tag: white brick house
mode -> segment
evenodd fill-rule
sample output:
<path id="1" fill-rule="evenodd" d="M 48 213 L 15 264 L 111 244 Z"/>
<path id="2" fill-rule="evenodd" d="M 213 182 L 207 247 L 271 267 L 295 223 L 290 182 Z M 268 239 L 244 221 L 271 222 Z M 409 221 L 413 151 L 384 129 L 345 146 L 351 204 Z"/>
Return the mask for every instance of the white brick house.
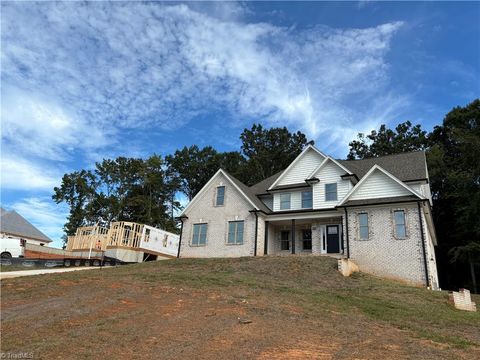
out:
<path id="1" fill-rule="evenodd" d="M 179 217 L 182 222 L 179 257 L 225 257 L 258 256 L 273 254 L 334 254 L 352 259 L 363 271 L 416 284 L 438 288 L 438 280 L 434 249 L 436 238 L 431 212 L 431 198 L 427 166 L 424 152 L 414 152 L 361 160 L 336 160 L 324 154 L 310 144 L 285 170 L 250 187 L 245 185 L 223 170 L 219 170 L 190 202 Z"/>

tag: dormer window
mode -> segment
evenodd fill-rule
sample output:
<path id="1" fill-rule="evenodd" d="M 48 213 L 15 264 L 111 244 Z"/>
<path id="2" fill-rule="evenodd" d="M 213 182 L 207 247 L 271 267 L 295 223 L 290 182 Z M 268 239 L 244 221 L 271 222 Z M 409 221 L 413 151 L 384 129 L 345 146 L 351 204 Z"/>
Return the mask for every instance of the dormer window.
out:
<path id="1" fill-rule="evenodd" d="M 216 189 L 216 200 L 215 205 L 218 206 L 222 206 L 224 205 L 225 195 L 225 186 L 218 186 Z"/>
<path id="2" fill-rule="evenodd" d="M 290 193 L 283 193 L 281 194 L 280 195 L 280 210 L 286 210 L 290 209 L 291 195 Z"/>

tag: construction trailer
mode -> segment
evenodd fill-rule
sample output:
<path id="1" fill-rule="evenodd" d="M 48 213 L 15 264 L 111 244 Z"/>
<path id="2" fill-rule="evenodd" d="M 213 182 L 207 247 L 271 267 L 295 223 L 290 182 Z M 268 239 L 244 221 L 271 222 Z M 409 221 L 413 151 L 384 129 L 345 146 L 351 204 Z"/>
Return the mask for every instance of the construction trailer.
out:
<path id="1" fill-rule="evenodd" d="M 69 235 L 66 250 L 74 254 L 83 258 L 95 258 L 104 256 L 126 262 L 138 262 L 159 260 L 176 257 L 177 255 L 179 243 L 179 235 L 174 234 L 148 225 L 121 221 L 123 222 L 112 222 L 109 228 L 98 226 L 90 226 L 78 228 L 74 237 Z"/>

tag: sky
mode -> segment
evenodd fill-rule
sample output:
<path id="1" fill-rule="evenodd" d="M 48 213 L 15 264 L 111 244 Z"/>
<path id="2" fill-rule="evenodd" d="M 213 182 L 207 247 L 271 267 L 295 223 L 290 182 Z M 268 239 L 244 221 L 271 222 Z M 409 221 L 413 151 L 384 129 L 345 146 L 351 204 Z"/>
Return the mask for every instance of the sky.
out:
<path id="1" fill-rule="evenodd" d="M 270 126 L 286 126 L 292 131 L 302 130 L 324 152 L 339 158 L 347 156 L 349 142 L 360 132 L 369 132 L 383 123 L 393 127 L 407 119 L 429 131 L 454 107 L 467 104 L 480 95 L 480 2 L 249 2 L 245 3 L 223 2 L 147 2 L 39 3 L 2 1 L 1 11 L 1 206 L 16 210 L 54 240 L 53 246 L 61 246 L 62 229 L 69 209 L 52 201 L 53 187 L 60 185 L 63 174 L 85 168 L 93 168 L 96 161 L 119 156 L 146 157 L 154 153 L 167 155 L 184 146 L 211 145 L 220 151 L 240 150 L 240 132 L 254 123 Z"/>

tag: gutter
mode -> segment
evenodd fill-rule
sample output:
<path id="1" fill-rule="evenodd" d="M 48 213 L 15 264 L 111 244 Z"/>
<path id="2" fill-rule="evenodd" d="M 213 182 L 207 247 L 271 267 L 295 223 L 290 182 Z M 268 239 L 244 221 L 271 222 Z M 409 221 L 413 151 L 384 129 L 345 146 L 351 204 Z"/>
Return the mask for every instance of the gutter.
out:
<path id="1" fill-rule="evenodd" d="M 424 263 L 424 268 L 426 280 L 426 287 L 429 287 L 430 285 L 427 260 L 426 254 L 425 237 L 424 233 L 423 224 L 421 213 L 421 202 L 417 202 L 418 208 L 419 220 L 421 236 L 422 246 L 423 259 Z"/>
<path id="2" fill-rule="evenodd" d="M 346 227 L 345 231 L 346 239 L 346 252 L 347 258 L 348 260 L 350 256 L 349 243 L 349 232 L 348 217 L 347 208 L 345 207 L 344 209 L 345 213 L 345 217 Z"/>
<path id="3" fill-rule="evenodd" d="M 255 216 L 255 225 L 254 250 L 254 256 L 257 256 L 257 252 L 258 234 L 258 210 L 255 209 L 250 211 L 251 212 L 253 212 Z"/>
<path id="4" fill-rule="evenodd" d="M 184 222 L 183 221 L 189 218 L 186 216 L 182 216 L 177 218 L 181 223 L 180 233 L 178 249 L 176 258 L 177 257 L 178 258 L 180 257 L 181 241 L 182 241 L 183 229 Z"/>

